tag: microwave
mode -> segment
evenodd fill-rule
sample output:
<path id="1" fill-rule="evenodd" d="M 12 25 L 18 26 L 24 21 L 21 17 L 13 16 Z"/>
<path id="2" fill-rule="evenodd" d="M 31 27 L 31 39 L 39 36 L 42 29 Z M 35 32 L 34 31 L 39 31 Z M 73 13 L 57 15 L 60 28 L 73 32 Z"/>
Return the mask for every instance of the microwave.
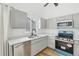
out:
<path id="1" fill-rule="evenodd" d="M 64 28 L 62 29 L 69 28 L 73 28 L 74 26 L 73 20 L 64 20 L 62 21 L 57 21 L 57 28 L 62 28 L 60 29 Z"/>

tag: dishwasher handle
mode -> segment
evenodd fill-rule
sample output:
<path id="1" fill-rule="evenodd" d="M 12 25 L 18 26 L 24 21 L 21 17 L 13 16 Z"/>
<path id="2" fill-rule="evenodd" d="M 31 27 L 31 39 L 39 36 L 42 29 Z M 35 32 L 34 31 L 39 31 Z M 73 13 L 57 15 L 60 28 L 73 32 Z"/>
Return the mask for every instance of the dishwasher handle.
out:
<path id="1" fill-rule="evenodd" d="M 17 43 L 14 47 L 16 48 L 24 44 L 25 43 L 19 43 L 18 45 Z"/>

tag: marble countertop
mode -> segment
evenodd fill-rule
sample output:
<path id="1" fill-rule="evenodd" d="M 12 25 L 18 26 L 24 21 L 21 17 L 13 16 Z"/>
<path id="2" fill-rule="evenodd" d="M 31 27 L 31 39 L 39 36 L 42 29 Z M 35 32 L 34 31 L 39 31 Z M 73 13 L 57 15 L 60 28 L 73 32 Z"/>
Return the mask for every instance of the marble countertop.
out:
<path id="1" fill-rule="evenodd" d="M 29 41 L 39 38 L 44 37 L 49 35 L 46 34 L 42 34 L 31 38 L 25 37 L 14 38 L 10 38 L 8 41 L 8 42 L 10 46 L 15 45 L 21 43 L 28 41 Z"/>

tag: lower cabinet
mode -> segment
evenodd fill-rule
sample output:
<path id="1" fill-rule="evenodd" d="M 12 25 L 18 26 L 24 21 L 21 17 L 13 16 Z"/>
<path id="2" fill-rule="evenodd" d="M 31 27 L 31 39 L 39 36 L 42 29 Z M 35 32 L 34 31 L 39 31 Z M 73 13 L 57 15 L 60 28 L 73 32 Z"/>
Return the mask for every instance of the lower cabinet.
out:
<path id="1" fill-rule="evenodd" d="M 39 52 L 43 50 L 43 49 L 47 47 L 48 43 L 47 39 L 48 41 L 48 37 L 46 36 L 38 38 L 37 38 L 30 41 L 25 42 L 11 46 L 10 48 L 9 46 L 9 56 L 31 56 L 32 55 L 33 56 L 37 54 Z"/>
<path id="2" fill-rule="evenodd" d="M 32 56 L 35 55 L 41 51 L 45 48 L 47 47 L 47 38 L 48 40 L 47 35 L 46 37 L 42 37 L 34 40 L 32 41 L 31 42 L 31 54 Z"/>
<path id="3" fill-rule="evenodd" d="M 48 41 L 48 47 L 54 49 L 55 49 L 55 37 L 51 36 L 49 36 Z"/>
<path id="4" fill-rule="evenodd" d="M 75 40 L 74 43 L 74 56 L 79 56 L 79 40 Z"/>

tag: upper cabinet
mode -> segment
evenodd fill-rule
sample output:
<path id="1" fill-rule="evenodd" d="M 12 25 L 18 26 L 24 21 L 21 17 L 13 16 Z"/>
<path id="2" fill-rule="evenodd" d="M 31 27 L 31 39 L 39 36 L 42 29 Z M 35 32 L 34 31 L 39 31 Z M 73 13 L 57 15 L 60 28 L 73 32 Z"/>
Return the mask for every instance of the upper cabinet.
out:
<path id="1" fill-rule="evenodd" d="M 73 15 L 67 15 L 65 16 L 57 17 L 56 22 L 57 24 L 57 28 L 60 29 L 70 29 L 74 28 L 74 24 Z"/>
<path id="2" fill-rule="evenodd" d="M 48 22 L 48 29 L 56 29 L 57 28 L 56 19 L 57 18 L 52 18 L 47 20 Z"/>
<path id="3" fill-rule="evenodd" d="M 75 29 L 79 29 L 79 13 L 75 13 L 77 14 L 73 14 L 59 17 L 48 19 L 43 19 L 42 17 L 41 22 L 41 29 L 54 29 L 58 28 L 57 26 L 57 22 L 58 24 L 59 22 L 62 27 L 60 28 L 64 29 L 62 28 L 66 29 L 70 29 L 74 28 Z M 65 26 L 66 25 L 68 26 Z"/>
<path id="4" fill-rule="evenodd" d="M 55 29 L 56 27 L 56 18 L 53 18 L 49 19 L 41 19 L 41 29 Z"/>
<path id="5" fill-rule="evenodd" d="M 73 20 L 73 16 L 71 15 L 65 15 L 67 16 L 57 17 L 57 21 L 66 20 Z"/>
<path id="6" fill-rule="evenodd" d="M 21 29 L 25 29 L 24 28 L 28 30 L 30 29 L 30 21 L 27 16 L 27 13 L 23 12 L 13 8 L 11 8 L 10 13 L 10 22 L 11 28 L 14 28 L 19 29 L 17 28 Z"/>
<path id="7" fill-rule="evenodd" d="M 47 20 L 42 18 L 40 20 L 41 29 L 47 29 L 48 28 L 47 24 Z"/>
<path id="8" fill-rule="evenodd" d="M 74 22 L 74 27 L 75 29 L 79 29 L 79 12 L 78 14 L 74 14 L 73 16 Z"/>

